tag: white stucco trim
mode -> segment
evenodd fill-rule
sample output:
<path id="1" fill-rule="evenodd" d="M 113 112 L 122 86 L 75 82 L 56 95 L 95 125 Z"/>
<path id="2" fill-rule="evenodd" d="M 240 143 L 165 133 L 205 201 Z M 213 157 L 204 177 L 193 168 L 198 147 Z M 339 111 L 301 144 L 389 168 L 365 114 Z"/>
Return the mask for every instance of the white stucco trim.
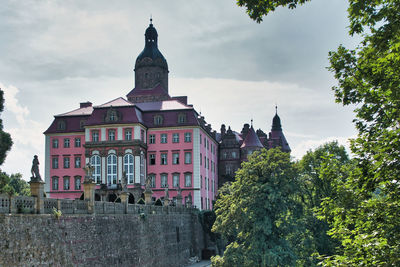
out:
<path id="1" fill-rule="evenodd" d="M 134 156 L 134 178 L 135 176 L 134 181 L 136 183 L 140 183 L 140 156 Z"/>
<path id="2" fill-rule="evenodd" d="M 200 174 L 200 129 L 198 128 L 193 128 L 192 140 L 193 148 L 193 184 L 194 190 L 193 201 L 193 205 L 194 205 L 200 209 L 201 209 L 201 203 Z"/>
<path id="3" fill-rule="evenodd" d="M 104 185 L 106 182 L 106 159 L 105 157 L 101 157 L 101 180 Z"/>
<path id="4" fill-rule="evenodd" d="M 50 136 L 46 135 L 45 138 L 45 167 L 44 176 L 45 184 L 44 189 L 47 196 L 49 197 L 50 187 L 51 180 L 50 177 L 50 167 L 51 163 L 50 154 Z"/>
<path id="5" fill-rule="evenodd" d="M 117 181 L 119 181 L 120 182 L 122 178 L 123 166 L 123 161 L 122 156 L 118 156 L 118 166 L 117 164 L 118 172 Z"/>
<path id="6" fill-rule="evenodd" d="M 106 141 L 106 128 L 101 128 L 101 141 Z"/>
<path id="7" fill-rule="evenodd" d="M 141 127 L 139 126 L 134 126 L 134 139 L 140 140 L 140 133 Z"/>
<path id="8" fill-rule="evenodd" d="M 90 130 L 86 128 L 85 131 L 85 142 L 89 142 L 90 140 Z"/>
<path id="9" fill-rule="evenodd" d="M 118 127 L 117 130 L 117 140 L 123 140 L 123 128 L 122 127 Z"/>

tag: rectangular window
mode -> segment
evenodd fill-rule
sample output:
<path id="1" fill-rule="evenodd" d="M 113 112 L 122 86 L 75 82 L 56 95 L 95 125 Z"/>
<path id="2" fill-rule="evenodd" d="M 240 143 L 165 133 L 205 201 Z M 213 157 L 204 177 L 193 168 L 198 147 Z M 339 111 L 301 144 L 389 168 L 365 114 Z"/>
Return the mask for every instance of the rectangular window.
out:
<path id="1" fill-rule="evenodd" d="M 64 186 L 64 190 L 69 190 L 70 188 L 70 179 L 69 177 L 65 177 L 63 178 Z"/>
<path id="2" fill-rule="evenodd" d="M 173 163 L 174 165 L 179 164 L 179 152 L 171 154 L 173 155 Z"/>
<path id="3" fill-rule="evenodd" d="M 204 158 L 204 167 L 207 168 L 207 159 L 205 155 Z"/>
<path id="4" fill-rule="evenodd" d="M 65 138 L 64 141 L 64 148 L 69 148 L 70 146 L 70 139 L 69 138 Z"/>
<path id="5" fill-rule="evenodd" d="M 179 133 L 173 133 L 173 141 L 172 139 L 173 143 L 179 143 Z"/>
<path id="6" fill-rule="evenodd" d="M 79 176 L 75 177 L 75 190 L 81 190 L 81 177 L 77 177 Z"/>
<path id="7" fill-rule="evenodd" d="M 64 163 L 63 161 L 64 165 L 64 168 L 70 168 L 70 158 L 68 157 L 64 157 Z"/>
<path id="8" fill-rule="evenodd" d="M 167 134 L 161 134 L 161 143 L 167 143 Z"/>
<path id="9" fill-rule="evenodd" d="M 59 143 L 58 139 L 53 139 L 52 143 L 52 147 L 54 148 L 58 148 L 59 147 Z"/>
<path id="10" fill-rule="evenodd" d="M 75 157 L 75 168 L 80 168 L 81 166 L 81 157 Z"/>
<path id="11" fill-rule="evenodd" d="M 153 188 L 157 187 L 156 186 L 156 182 L 155 175 L 153 174 L 151 175 L 150 176 L 150 186 Z"/>
<path id="12" fill-rule="evenodd" d="M 185 152 L 185 164 L 191 164 L 192 162 L 192 153 L 190 152 Z"/>
<path id="13" fill-rule="evenodd" d="M 173 174 L 173 187 L 179 187 L 179 174 Z"/>
<path id="14" fill-rule="evenodd" d="M 141 129 L 140 134 L 140 139 L 143 143 L 144 142 L 144 138 L 145 134 L 143 129 Z"/>
<path id="15" fill-rule="evenodd" d="M 209 140 L 207 138 L 206 143 L 207 151 L 209 148 Z"/>
<path id="16" fill-rule="evenodd" d="M 58 157 L 53 157 L 52 160 L 52 168 L 54 169 L 58 169 L 59 168 L 59 164 Z"/>
<path id="17" fill-rule="evenodd" d="M 208 167 L 210 167 L 210 163 L 208 158 L 207 161 L 207 169 L 211 169 Z"/>
<path id="18" fill-rule="evenodd" d="M 200 176 L 200 188 L 204 187 L 202 186 L 203 182 L 203 179 L 201 175 Z"/>
<path id="19" fill-rule="evenodd" d="M 185 176 L 185 187 L 191 187 L 192 185 L 192 174 L 188 173 L 186 173 Z"/>
<path id="20" fill-rule="evenodd" d="M 99 140 L 99 131 L 95 130 L 97 131 L 92 131 L 92 141 L 94 142 L 98 142 Z"/>
<path id="21" fill-rule="evenodd" d="M 236 156 L 236 152 L 234 150 L 231 154 L 233 159 L 234 158 L 235 160 Z"/>
<path id="22" fill-rule="evenodd" d="M 163 188 L 167 187 L 168 183 L 168 178 L 167 174 L 161 174 L 161 187 Z"/>
<path id="23" fill-rule="evenodd" d="M 162 153 L 161 156 L 161 165 L 167 165 L 167 153 Z"/>
<path id="24" fill-rule="evenodd" d="M 206 137 L 204 137 L 204 146 L 206 149 Z"/>
<path id="25" fill-rule="evenodd" d="M 151 165 L 155 165 L 156 163 L 156 155 L 154 154 L 149 154 L 149 164 Z"/>
<path id="26" fill-rule="evenodd" d="M 202 154 L 200 152 L 200 167 L 202 164 Z"/>
<path id="27" fill-rule="evenodd" d="M 132 129 L 125 129 L 125 140 L 132 140 Z"/>
<path id="28" fill-rule="evenodd" d="M 191 133 L 190 132 L 186 132 L 185 135 L 185 142 L 191 142 Z"/>
<path id="29" fill-rule="evenodd" d="M 149 137 L 149 143 L 151 144 L 155 144 L 155 135 L 154 134 L 150 134 Z"/>
<path id="30" fill-rule="evenodd" d="M 57 177 L 53 177 L 52 180 L 52 189 L 54 190 L 58 190 L 59 184 L 59 178 Z"/>
<path id="31" fill-rule="evenodd" d="M 114 141 L 115 139 L 115 130 L 109 130 L 108 133 L 108 140 L 110 141 Z"/>
<path id="32" fill-rule="evenodd" d="M 81 138 L 75 138 L 75 147 L 81 147 Z"/>
<path id="33" fill-rule="evenodd" d="M 200 139 L 200 144 L 202 144 L 202 134 L 200 134 L 200 138 L 199 141 Z"/>

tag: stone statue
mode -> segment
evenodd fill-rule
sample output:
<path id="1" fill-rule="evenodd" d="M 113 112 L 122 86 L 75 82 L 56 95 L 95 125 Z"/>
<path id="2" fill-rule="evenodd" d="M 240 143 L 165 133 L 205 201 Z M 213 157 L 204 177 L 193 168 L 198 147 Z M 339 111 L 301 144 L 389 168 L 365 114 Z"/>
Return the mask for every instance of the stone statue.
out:
<path id="1" fill-rule="evenodd" d="M 178 193 L 177 191 L 178 196 L 181 196 L 182 194 L 181 195 L 182 191 L 182 190 L 180 186 L 178 184 L 178 190 L 177 188 Z"/>
<path id="2" fill-rule="evenodd" d="M 93 177 L 92 176 L 94 169 L 94 167 L 89 163 L 88 162 L 84 168 L 83 168 L 86 174 L 85 179 L 85 181 L 93 181 Z"/>
<path id="3" fill-rule="evenodd" d="M 32 175 L 31 180 L 37 180 L 41 181 L 41 177 L 39 171 L 39 165 L 38 156 L 36 155 L 34 155 L 34 158 L 32 164 L 31 173 Z"/>
<path id="4" fill-rule="evenodd" d="M 128 183 L 127 178 L 126 171 L 123 171 L 123 173 L 121 181 L 121 185 L 123 190 L 126 191 L 127 189 L 127 181 Z"/>
<path id="5" fill-rule="evenodd" d="M 150 191 L 151 189 L 151 177 L 149 174 L 146 179 L 146 183 L 145 188 L 146 191 Z"/>
<path id="6" fill-rule="evenodd" d="M 168 189 L 169 191 L 168 185 L 168 183 L 165 188 L 165 199 L 169 199 L 169 192 Z"/>

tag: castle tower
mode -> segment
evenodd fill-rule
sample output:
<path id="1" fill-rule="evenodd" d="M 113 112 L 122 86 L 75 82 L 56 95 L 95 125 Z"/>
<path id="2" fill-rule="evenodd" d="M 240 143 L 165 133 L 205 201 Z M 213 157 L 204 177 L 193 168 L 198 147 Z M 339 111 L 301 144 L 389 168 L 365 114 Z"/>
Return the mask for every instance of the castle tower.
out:
<path id="1" fill-rule="evenodd" d="M 170 99 L 168 92 L 168 65 L 166 60 L 158 48 L 158 33 L 152 23 L 152 19 L 150 19 L 150 23 L 145 32 L 145 46 L 142 52 L 138 56 L 136 60 L 134 72 L 135 72 L 135 87 L 127 96 L 128 100 L 135 103 L 159 101 Z"/>
<path id="2" fill-rule="evenodd" d="M 251 154 L 255 151 L 260 150 L 264 147 L 260 141 L 253 127 L 253 125 L 252 124 L 250 128 L 248 131 L 244 141 L 243 142 L 240 148 L 241 150 L 241 154 L 242 160 L 247 160 L 247 156 Z"/>
<path id="3" fill-rule="evenodd" d="M 277 113 L 277 106 L 274 108 L 276 109 L 276 113 L 273 119 L 271 131 L 269 134 L 268 143 L 268 148 L 270 148 L 281 147 L 282 151 L 286 152 L 290 152 L 291 150 L 285 137 L 282 130 L 281 122 L 280 118 Z"/>

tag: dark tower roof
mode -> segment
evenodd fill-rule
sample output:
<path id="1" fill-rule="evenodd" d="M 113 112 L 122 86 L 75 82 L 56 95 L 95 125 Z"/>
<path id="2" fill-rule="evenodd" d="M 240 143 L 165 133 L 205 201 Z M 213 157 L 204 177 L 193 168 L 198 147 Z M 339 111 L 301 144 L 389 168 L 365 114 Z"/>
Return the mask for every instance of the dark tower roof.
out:
<path id="1" fill-rule="evenodd" d="M 158 43 L 158 34 L 155 28 L 152 23 L 152 19 L 150 19 L 150 23 L 148 27 L 145 32 L 145 45 L 144 49 L 139 55 L 136 60 L 135 69 L 139 67 L 146 66 L 158 66 L 164 68 L 168 71 L 168 65 L 166 60 L 160 51 L 159 52 L 157 41 Z M 149 58 L 152 60 L 150 61 L 143 61 L 144 58 Z"/>
<path id="2" fill-rule="evenodd" d="M 272 125 L 272 129 L 270 130 L 275 131 L 282 131 L 281 122 L 280 118 L 277 113 L 277 106 L 275 107 L 276 109 L 276 113 L 273 119 Z"/>
<path id="3" fill-rule="evenodd" d="M 254 148 L 262 148 L 264 147 L 260 141 L 253 127 L 254 126 L 251 126 L 243 143 L 241 146 L 241 148 L 249 147 Z"/>

